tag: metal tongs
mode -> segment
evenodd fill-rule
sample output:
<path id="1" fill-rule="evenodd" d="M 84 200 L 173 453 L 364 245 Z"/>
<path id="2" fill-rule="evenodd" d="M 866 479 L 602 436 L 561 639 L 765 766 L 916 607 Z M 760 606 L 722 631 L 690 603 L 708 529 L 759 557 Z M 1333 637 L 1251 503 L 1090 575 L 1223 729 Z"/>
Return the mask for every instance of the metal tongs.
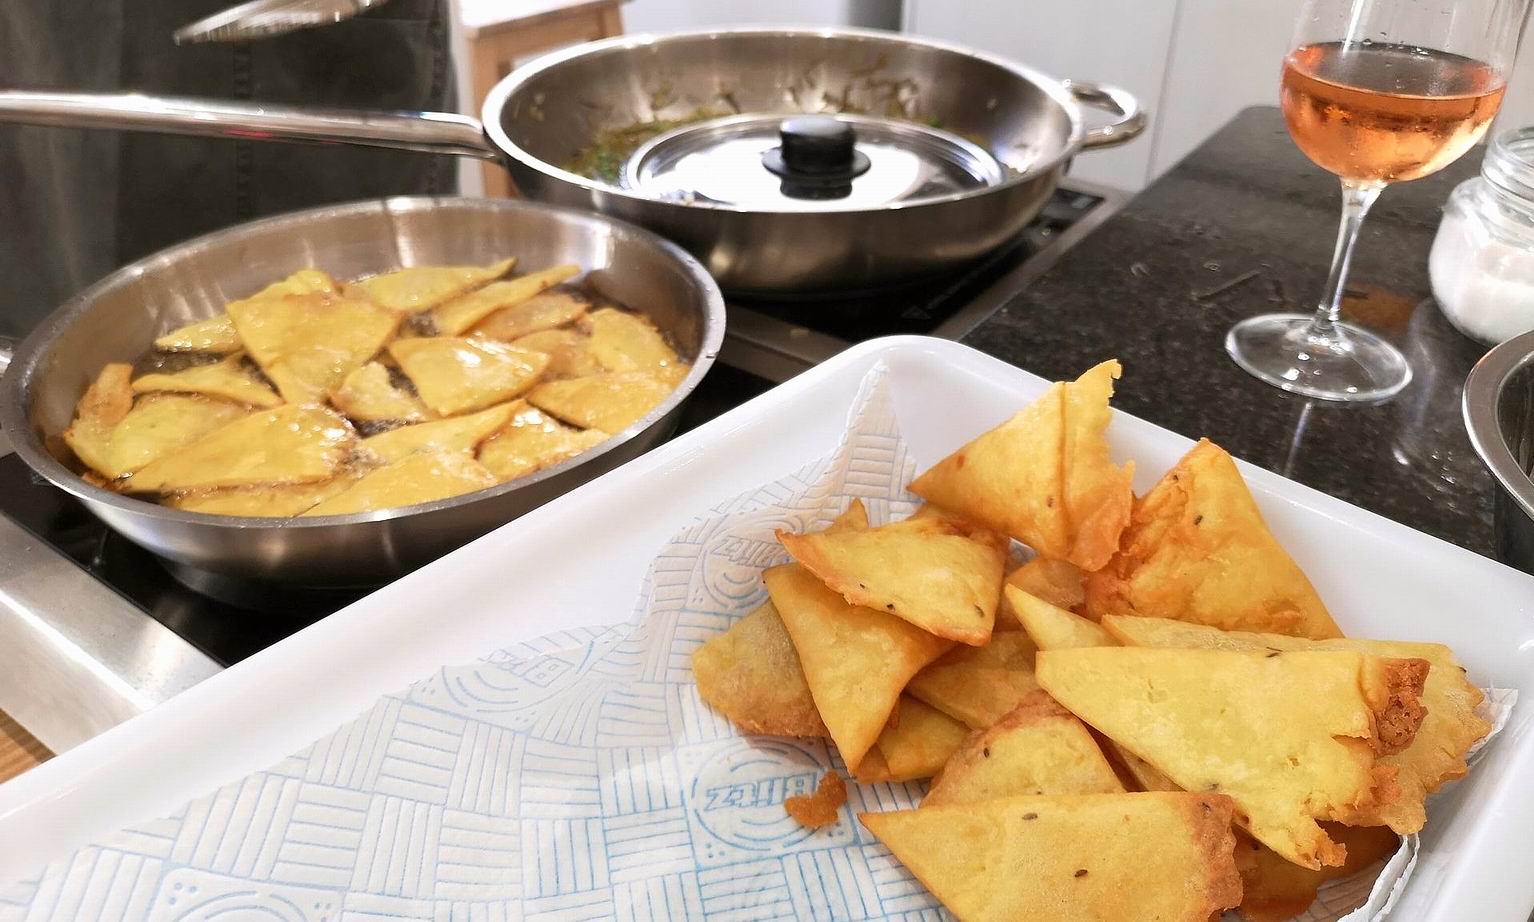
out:
<path id="1" fill-rule="evenodd" d="M 184 26 L 172 33 L 176 44 L 214 42 L 236 42 L 280 35 L 299 30 L 343 21 L 369 9 L 383 5 L 388 0 L 250 0 Z"/>

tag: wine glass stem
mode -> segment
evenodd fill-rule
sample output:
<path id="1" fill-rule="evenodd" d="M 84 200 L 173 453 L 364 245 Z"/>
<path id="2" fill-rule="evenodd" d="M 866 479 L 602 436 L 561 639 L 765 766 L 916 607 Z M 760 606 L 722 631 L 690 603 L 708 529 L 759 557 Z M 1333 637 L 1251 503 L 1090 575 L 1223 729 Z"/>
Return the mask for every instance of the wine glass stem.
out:
<path id="1" fill-rule="evenodd" d="M 1384 189 L 1383 183 L 1342 179 L 1342 217 L 1330 272 L 1324 293 L 1307 333 L 1311 337 L 1335 341 L 1346 282 L 1354 249 L 1363 223 L 1371 207 Z"/>

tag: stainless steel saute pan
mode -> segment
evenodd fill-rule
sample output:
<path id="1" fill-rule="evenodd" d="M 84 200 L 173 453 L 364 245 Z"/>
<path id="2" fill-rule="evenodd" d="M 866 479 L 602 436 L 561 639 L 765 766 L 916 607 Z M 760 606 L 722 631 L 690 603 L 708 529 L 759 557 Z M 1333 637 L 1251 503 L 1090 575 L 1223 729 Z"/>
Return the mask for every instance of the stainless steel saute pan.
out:
<path id="1" fill-rule="evenodd" d="M 710 368 L 722 340 L 725 314 L 718 288 L 694 258 L 654 234 L 598 215 L 525 202 L 443 198 L 398 198 L 322 208 L 248 223 L 184 243 L 116 271 L 60 308 L 20 345 L 0 386 L 0 427 L 33 470 L 78 498 L 113 529 L 173 563 L 173 572 L 197 586 L 206 572 L 248 580 L 325 587 L 376 585 L 404 573 L 645 452 L 670 433 L 683 402 Z M 531 268 L 574 262 L 589 270 L 585 282 L 598 293 L 648 314 L 693 366 L 685 381 L 647 416 L 590 452 L 530 476 L 461 497 L 374 513 L 284 520 L 234 517 L 180 511 L 92 486 L 55 459 L 46 445 L 66 428 L 87 385 L 108 362 L 133 362 L 150 350 L 155 337 L 178 326 L 222 312 L 225 303 L 301 268 L 318 267 L 346 279 L 413 265 L 486 263 L 509 255 Z"/>
<path id="2" fill-rule="evenodd" d="M 456 114 L 360 112 L 142 96 L 0 91 L 0 121 L 262 139 L 369 145 L 497 159 L 508 167 L 526 198 L 600 211 L 651 228 L 688 248 L 727 290 L 773 294 L 889 286 L 965 263 L 1013 238 L 1035 217 L 1076 153 L 1126 142 L 1141 133 L 1147 120 L 1133 96 L 1116 88 L 1054 79 L 1013 63 L 941 42 L 890 33 L 847 29 L 744 29 L 623 37 L 582 45 L 537 59 L 503 79 L 486 98 L 480 121 Z M 804 206 L 796 195 L 766 202 L 741 190 L 768 177 L 754 149 L 744 161 L 705 171 L 711 180 L 730 173 L 737 180 L 723 197 L 692 188 L 669 196 L 572 171 L 581 157 L 616 136 L 690 125 L 717 132 L 712 117 L 791 116 L 809 113 L 882 123 L 881 134 L 912 134 L 938 153 L 884 166 L 878 156 L 867 178 L 850 180 L 858 194 Z M 856 146 L 894 154 L 910 139 L 864 136 Z M 1109 126 L 1087 128 L 1081 107 L 1105 108 L 1117 116 Z M 905 170 L 950 173 L 942 182 L 905 181 Z M 726 147 L 740 138 L 717 137 Z"/>

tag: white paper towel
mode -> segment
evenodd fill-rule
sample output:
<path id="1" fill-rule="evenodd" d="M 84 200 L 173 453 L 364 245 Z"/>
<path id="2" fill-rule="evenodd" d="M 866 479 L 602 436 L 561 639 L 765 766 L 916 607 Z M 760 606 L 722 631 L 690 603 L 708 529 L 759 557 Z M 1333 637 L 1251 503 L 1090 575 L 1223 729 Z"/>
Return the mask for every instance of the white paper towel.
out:
<path id="1" fill-rule="evenodd" d="M 601 919 L 939 919 L 949 915 L 855 819 L 857 811 L 911 808 L 925 789 L 919 784 L 849 785 L 849 800 L 837 823 L 813 833 L 796 825 L 782 808 L 786 797 L 813 791 L 821 774 L 846 767 L 824 742 L 743 736 L 699 699 L 689 666 L 693 649 L 765 600 L 761 569 L 786 560 L 773 530 L 820 528 L 855 497 L 863 499 L 875 524 L 908 514 L 915 505 L 903 488 L 914 472 L 897 423 L 884 368 L 873 370 L 849 415 L 848 438 L 835 452 L 798 472 L 722 504 L 675 536 L 654 559 L 635 619 L 610 629 L 562 633 L 501 650 L 472 665 L 445 667 L 285 760 L 190 803 L 177 814 L 123 831 L 0 891 L 0 922 L 257 919 L 287 922 L 574 920 Z M 1375 876 L 1373 872 L 1327 886 L 1305 922 L 1376 919 L 1416 859 L 1414 839 Z"/>

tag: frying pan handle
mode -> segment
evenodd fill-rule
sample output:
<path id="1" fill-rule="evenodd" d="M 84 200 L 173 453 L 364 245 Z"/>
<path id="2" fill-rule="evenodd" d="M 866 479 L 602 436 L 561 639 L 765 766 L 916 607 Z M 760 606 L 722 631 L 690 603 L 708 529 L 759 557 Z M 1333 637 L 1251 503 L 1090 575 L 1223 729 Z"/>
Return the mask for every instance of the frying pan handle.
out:
<path id="1" fill-rule="evenodd" d="M 163 97 L 132 93 L 108 94 L 0 90 L 0 122 L 75 128 L 101 128 L 184 135 L 329 144 L 337 143 L 499 159 L 477 120 L 460 114 L 428 112 L 393 112 L 281 106 L 221 100 Z"/>
<path id="2" fill-rule="evenodd" d="M 1079 103 L 1116 114 L 1119 118 L 1110 124 L 1090 129 L 1084 135 L 1082 145 L 1083 149 L 1118 146 L 1139 136 L 1147 127 L 1148 116 L 1135 96 L 1124 89 L 1110 85 L 1079 81 L 1065 80 L 1065 88 Z"/>

